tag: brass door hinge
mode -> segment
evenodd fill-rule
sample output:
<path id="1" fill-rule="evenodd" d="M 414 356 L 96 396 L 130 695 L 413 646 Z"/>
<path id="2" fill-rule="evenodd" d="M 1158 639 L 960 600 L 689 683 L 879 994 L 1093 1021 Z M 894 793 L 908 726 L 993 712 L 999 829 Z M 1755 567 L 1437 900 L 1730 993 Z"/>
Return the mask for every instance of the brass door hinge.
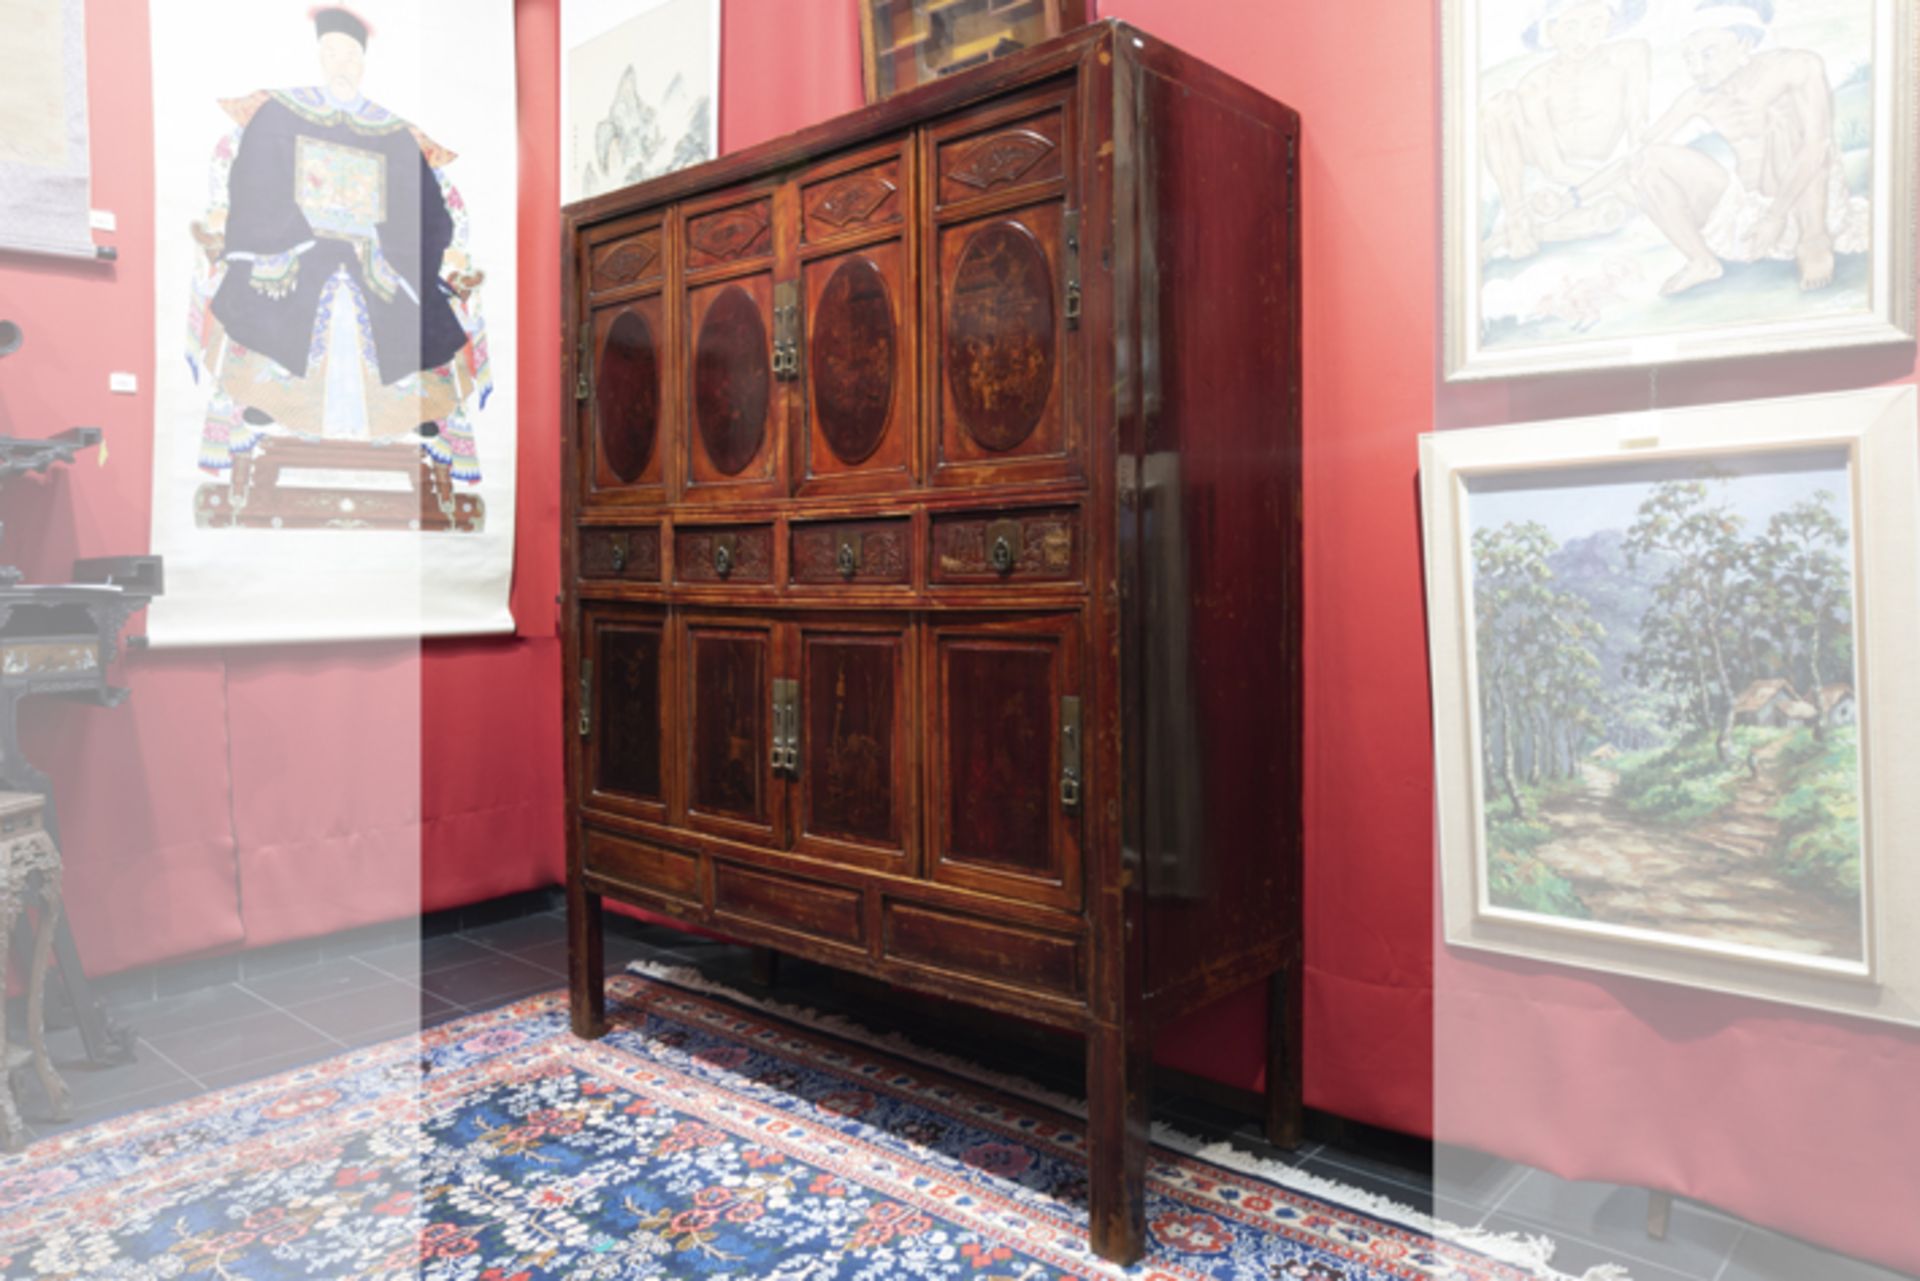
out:
<path id="1" fill-rule="evenodd" d="M 593 664 L 591 660 L 583 659 L 580 664 L 578 698 L 577 734 L 582 738 L 590 737 L 592 730 Z"/>
<path id="2" fill-rule="evenodd" d="M 1082 776 L 1082 749 L 1081 700 L 1073 695 L 1061 700 L 1061 762 L 1060 793 L 1063 809 L 1075 813 L 1081 804 L 1083 783 Z"/>
<path id="3" fill-rule="evenodd" d="M 1066 284 L 1065 288 L 1064 315 L 1067 329 L 1079 329 L 1082 311 L 1081 256 L 1081 213 L 1077 210 L 1067 210 L 1064 217 L 1064 251 Z"/>
<path id="4" fill-rule="evenodd" d="M 586 403 L 591 397 L 591 386 L 589 369 L 591 361 L 591 326 L 589 322 L 580 326 L 577 338 L 575 398 L 577 402 Z"/>
<path id="5" fill-rule="evenodd" d="M 797 282 L 788 281 L 777 284 L 774 294 L 774 317 L 775 337 L 773 359 L 773 371 L 777 381 L 796 381 L 800 374 L 800 296 Z"/>

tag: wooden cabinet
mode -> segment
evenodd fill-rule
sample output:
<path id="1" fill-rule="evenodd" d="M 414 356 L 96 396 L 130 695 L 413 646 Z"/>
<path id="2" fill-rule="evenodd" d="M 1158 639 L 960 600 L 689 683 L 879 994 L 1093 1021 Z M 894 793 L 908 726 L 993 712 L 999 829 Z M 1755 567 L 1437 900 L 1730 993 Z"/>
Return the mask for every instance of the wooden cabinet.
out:
<path id="1" fill-rule="evenodd" d="M 799 134 L 568 209 L 566 625 L 571 948 L 575 1030 L 591 1037 L 604 1028 L 600 918 L 607 895 L 749 941 L 1087 1036 L 1093 1242 L 1109 1259 L 1140 1253 L 1150 1059 L 1154 1031 L 1239 987 L 1265 982 L 1270 996 L 1269 1131 L 1282 1143 L 1299 1137 L 1300 787 L 1299 332 L 1294 113 L 1143 34 L 1109 22 Z"/>

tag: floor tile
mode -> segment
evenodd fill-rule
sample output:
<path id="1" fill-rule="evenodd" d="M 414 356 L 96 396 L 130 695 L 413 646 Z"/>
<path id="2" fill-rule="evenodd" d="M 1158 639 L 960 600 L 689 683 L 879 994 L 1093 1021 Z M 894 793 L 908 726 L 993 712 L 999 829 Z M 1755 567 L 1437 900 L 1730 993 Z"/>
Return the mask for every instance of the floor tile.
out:
<path id="1" fill-rule="evenodd" d="M 1615 1250 L 1562 1233 L 1548 1232 L 1557 1245 L 1551 1261 L 1555 1269 L 1572 1277 L 1579 1277 L 1588 1270 L 1607 1265 L 1625 1269 L 1633 1281 L 1712 1281 L 1713 1271 L 1690 1273 L 1627 1257 Z M 1543 1234 L 1540 1225 L 1496 1212 L 1483 1221 L 1482 1228 L 1496 1234 L 1532 1237 Z M 1824 1281 L 1823 1278 L 1807 1277 L 1797 1281 Z"/>
<path id="2" fill-rule="evenodd" d="M 1649 1192 L 1608 1183 L 1566 1181 L 1535 1169 L 1519 1181 L 1499 1205 L 1499 1214 L 1533 1223 L 1555 1235 L 1568 1234 L 1634 1260 L 1642 1260 L 1688 1275 L 1713 1277 L 1732 1247 L 1740 1229 L 1729 1220 L 1704 1214 L 1685 1202 L 1675 1202 L 1668 1237 L 1656 1241 L 1646 1230 Z"/>
<path id="3" fill-rule="evenodd" d="M 359 960 L 392 976 L 413 982 L 426 973 L 469 964 L 496 954 L 456 934 L 448 934 L 379 947 L 359 954 Z"/>
<path id="4" fill-rule="evenodd" d="M 240 958 L 240 978 L 242 982 L 288 971 L 313 966 L 323 959 L 319 942 L 313 938 L 256 949 L 243 953 Z"/>
<path id="5" fill-rule="evenodd" d="M 450 1003 L 396 979 L 376 975 L 377 981 L 364 987 L 285 1006 L 289 1013 L 345 1044 L 366 1044 L 369 1029 L 389 1029 L 406 1025 L 421 1026 L 424 1017 L 454 1008 Z"/>
<path id="6" fill-rule="evenodd" d="M 1436 1193 L 1453 1200 L 1477 1207 L 1484 1213 L 1495 1209 L 1531 1170 L 1528 1166 L 1469 1149 L 1447 1145 L 1436 1145 L 1433 1154 L 1432 1181 Z"/>
<path id="7" fill-rule="evenodd" d="M 563 979 L 567 974 L 567 947 L 565 940 L 551 940 L 515 950 L 512 954 L 518 959 L 537 966 Z M 624 962 L 617 965 L 610 955 L 605 963 L 608 974 L 617 973 L 623 968 Z"/>
<path id="8" fill-rule="evenodd" d="M 1740 1237 L 1718 1281 L 1914 1281 L 1914 1274 L 1891 1270 L 1829 1252 L 1801 1241 L 1758 1229 L 1749 1229 Z"/>
<path id="9" fill-rule="evenodd" d="M 199 1078 L 204 1073 L 222 1072 L 234 1066 L 298 1052 L 312 1051 L 315 1057 L 321 1057 L 330 1049 L 339 1048 L 329 1037 L 282 1011 L 273 1010 L 209 1028 L 188 1028 L 149 1036 L 150 1042 L 183 1070 Z"/>
<path id="10" fill-rule="evenodd" d="M 87 1115 L 96 1119 L 117 1110 L 113 1105 L 127 1096 L 141 1094 L 191 1080 L 183 1071 L 142 1044 L 134 1062 L 96 1068 L 84 1060 L 54 1055 L 57 1070 L 68 1087 L 76 1116 Z M 29 1073 L 31 1106 L 39 1116 L 42 1106 L 37 1078 Z"/>
<path id="11" fill-rule="evenodd" d="M 396 982 L 394 977 L 352 958 L 338 958 L 242 981 L 242 986 L 278 1006 L 287 1007 L 322 998 L 349 995 Z"/>
<path id="12" fill-rule="evenodd" d="M 472 1009 L 491 1008 L 534 993 L 552 990 L 561 985 L 551 972 L 508 955 L 483 952 L 482 959 L 464 965 L 422 974 L 419 981 L 423 990 L 441 1000 Z"/>
<path id="13" fill-rule="evenodd" d="M 1304 1173 L 1348 1186 L 1435 1219 L 1462 1226 L 1476 1226 L 1485 1217 L 1483 1209 L 1436 1194 L 1430 1188 L 1392 1179 L 1374 1171 L 1333 1159 L 1331 1148 L 1299 1161 L 1297 1168 Z"/>
<path id="14" fill-rule="evenodd" d="M 164 997 L 144 1005 L 116 1011 L 139 1035 L 161 1035 L 184 1028 L 205 1028 L 270 1011 L 271 1003 L 236 983 L 221 983 L 200 990 Z"/>
<path id="15" fill-rule="evenodd" d="M 560 942 L 563 946 L 566 937 L 564 920 L 543 913 L 510 919 L 463 930 L 462 937 L 490 948 L 512 952 L 539 945 Z"/>

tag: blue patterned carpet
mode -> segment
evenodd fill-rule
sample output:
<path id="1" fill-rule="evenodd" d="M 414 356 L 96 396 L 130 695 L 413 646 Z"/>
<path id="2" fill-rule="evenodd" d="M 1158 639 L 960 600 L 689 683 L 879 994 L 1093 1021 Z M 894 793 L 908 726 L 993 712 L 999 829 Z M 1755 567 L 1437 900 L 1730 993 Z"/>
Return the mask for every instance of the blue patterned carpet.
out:
<path id="1" fill-rule="evenodd" d="M 928 1278 L 1022 1281 L 1121 1275 L 1087 1251 L 1082 1127 L 1076 1119 L 784 1019 L 650 979 L 625 974 L 610 981 L 612 1033 L 590 1044 L 569 1035 L 563 994 L 550 994 L 257 1083 L 48 1140 L 0 1162 L 0 1276 L 50 1281 L 168 1278 L 431 1278 L 461 1281 L 667 1277 L 869 1281 Z M 1150 1161 L 1149 1256 L 1133 1277 L 1278 1281 L 1518 1281 L 1536 1273 L 1159 1147 Z"/>

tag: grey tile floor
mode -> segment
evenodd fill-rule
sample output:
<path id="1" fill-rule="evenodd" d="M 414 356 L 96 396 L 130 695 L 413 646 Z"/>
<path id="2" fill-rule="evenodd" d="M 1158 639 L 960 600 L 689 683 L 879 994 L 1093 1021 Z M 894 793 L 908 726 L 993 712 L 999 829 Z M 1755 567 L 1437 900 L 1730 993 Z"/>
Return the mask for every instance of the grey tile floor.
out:
<path id="1" fill-rule="evenodd" d="M 565 976 L 564 919 L 553 895 L 537 895 L 429 918 L 226 958 L 170 966 L 106 984 L 109 1003 L 140 1038 L 136 1062 L 104 1069 L 87 1066 L 75 1031 L 55 1032 L 52 1048 L 75 1097 L 75 1119 L 63 1125 L 46 1122 L 31 1092 L 23 1101 L 36 1139 L 236 1084 L 559 987 Z M 1444 1150 L 1383 1133 L 1347 1128 L 1288 1153 L 1266 1146 L 1256 1124 L 1238 1113 L 1163 1089 L 1156 1093 L 1155 1118 L 1181 1131 L 1216 1140 L 1382 1196 L 1452 1223 L 1557 1240 L 1556 1267 L 1575 1276 L 1596 1264 L 1619 1263 L 1638 1281 L 1910 1281 L 1912 1277 L 1825 1252 L 1691 1202 L 1677 1202 L 1665 1241 L 1647 1236 L 1645 1191 L 1609 1184 L 1576 1182 L 1465 1150 Z M 893 1005 L 876 1011 L 867 990 L 817 966 L 783 958 L 772 996 L 792 1004 L 830 1011 L 1069 1095 L 1084 1091 L 1074 1056 L 983 1044 L 953 1022 Z M 609 971 L 641 958 L 693 966 L 718 981 L 759 993 L 747 950 L 610 916 L 606 950 Z"/>

